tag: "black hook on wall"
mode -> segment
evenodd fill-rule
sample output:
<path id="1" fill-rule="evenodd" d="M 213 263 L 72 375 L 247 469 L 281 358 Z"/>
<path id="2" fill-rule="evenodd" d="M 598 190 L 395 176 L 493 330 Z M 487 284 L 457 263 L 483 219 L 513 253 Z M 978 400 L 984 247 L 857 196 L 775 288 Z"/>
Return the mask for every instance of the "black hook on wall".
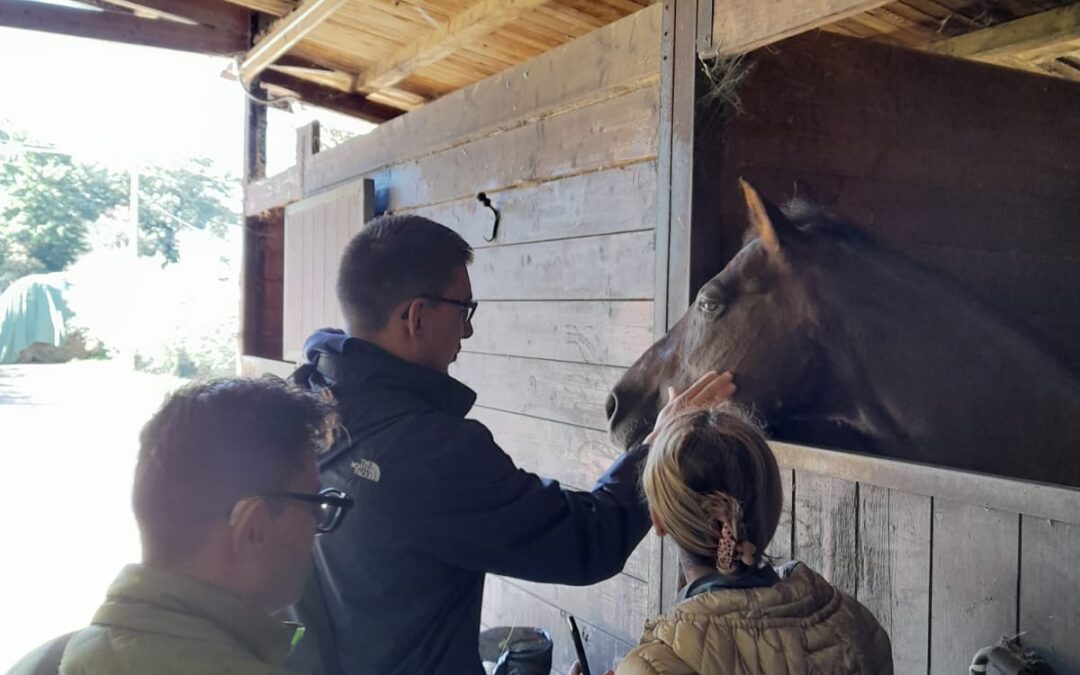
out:
<path id="1" fill-rule="evenodd" d="M 494 220 L 489 229 L 483 235 L 484 240 L 490 242 L 494 240 L 497 234 L 500 221 L 500 211 L 494 207 L 485 192 L 479 192 L 476 196 L 477 200 L 484 206 L 491 210 L 494 215 Z"/>

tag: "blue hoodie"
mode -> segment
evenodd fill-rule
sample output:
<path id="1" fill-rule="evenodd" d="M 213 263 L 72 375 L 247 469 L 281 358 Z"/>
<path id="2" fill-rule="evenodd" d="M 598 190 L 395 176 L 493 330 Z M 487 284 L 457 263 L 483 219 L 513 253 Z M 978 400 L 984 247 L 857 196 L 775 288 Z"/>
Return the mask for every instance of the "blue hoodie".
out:
<path id="1" fill-rule="evenodd" d="M 316 550 L 316 578 L 325 598 L 332 635 L 330 642 L 343 672 L 374 675 L 409 674 L 478 675 L 483 672 L 477 649 L 485 572 L 535 581 L 576 585 L 594 584 L 619 572 L 648 529 L 648 514 L 639 494 L 639 464 L 648 450 L 640 445 L 617 459 L 589 492 L 573 491 L 518 468 L 481 423 L 465 418 L 477 397 L 471 389 L 444 373 L 401 360 L 369 342 L 326 330 L 315 333 L 304 346 L 307 363 L 294 374 L 295 381 L 311 390 L 329 389 L 336 399 L 346 434 L 319 462 L 323 484 L 348 491 L 357 503 L 336 531 L 319 539 Z"/>

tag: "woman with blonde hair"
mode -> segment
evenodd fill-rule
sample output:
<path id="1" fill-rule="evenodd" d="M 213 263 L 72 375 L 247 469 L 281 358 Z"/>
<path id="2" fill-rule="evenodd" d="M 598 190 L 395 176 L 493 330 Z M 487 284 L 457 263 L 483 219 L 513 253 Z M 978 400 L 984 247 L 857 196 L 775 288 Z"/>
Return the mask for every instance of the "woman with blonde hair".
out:
<path id="1" fill-rule="evenodd" d="M 687 581 L 669 612 L 647 623 L 640 642 L 619 665 L 616 675 L 691 674 L 709 675 L 892 674 L 890 638 L 868 610 L 802 563 L 793 562 L 774 570 L 764 552 L 774 534 L 783 508 L 780 477 L 775 458 L 756 424 L 734 407 L 682 409 L 662 418 L 650 438 L 652 448 L 643 470 L 643 483 L 656 533 L 671 537 L 680 550 L 681 565 Z"/>

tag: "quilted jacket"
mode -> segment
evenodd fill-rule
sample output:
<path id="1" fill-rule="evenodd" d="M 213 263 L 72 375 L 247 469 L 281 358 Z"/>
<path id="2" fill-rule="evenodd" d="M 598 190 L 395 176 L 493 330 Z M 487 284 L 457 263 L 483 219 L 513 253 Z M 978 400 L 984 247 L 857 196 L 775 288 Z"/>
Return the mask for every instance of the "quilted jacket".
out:
<path id="1" fill-rule="evenodd" d="M 647 623 L 639 645 L 630 651 L 617 670 L 617 675 L 889 675 L 893 672 L 890 637 L 866 608 L 833 586 L 804 564 L 795 564 L 781 580 L 770 587 L 721 589 L 696 595 L 674 606 L 667 614 Z"/>

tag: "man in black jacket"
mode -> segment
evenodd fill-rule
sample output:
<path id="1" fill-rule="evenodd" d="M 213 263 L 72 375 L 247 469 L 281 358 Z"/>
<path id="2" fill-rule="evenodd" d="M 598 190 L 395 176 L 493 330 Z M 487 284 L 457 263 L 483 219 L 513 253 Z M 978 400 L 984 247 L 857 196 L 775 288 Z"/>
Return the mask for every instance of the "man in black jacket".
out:
<path id="1" fill-rule="evenodd" d="M 473 251 L 461 237 L 444 226 L 416 216 L 383 216 L 366 225 L 344 251 L 337 288 L 348 332 L 325 330 L 312 335 L 303 348 L 307 362 L 294 377 L 310 389 L 329 389 L 337 402 L 343 425 L 342 439 L 320 462 L 323 484 L 344 489 L 357 501 L 352 515 L 333 536 L 321 539 L 316 552 L 316 572 L 331 630 L 320 639 L 328 669 L 367 675 L 413 674 L 476 675 L 483 673 L 477 650 L 484 576 L 488 572 L 541 582 L 587 585 L 615 575 L 648 529 L 648 514 L 638 494 L 638 464 L 647 450 L 642 444 L 617 459 L 589 492 L 573 491 L 517 468 L 481 423 L 466 418 L 476 394 L 446 373 L 472 330 L 471 317 L 476 309 L 467 268 Z M 729 378 L 707 393 L 718 401 L 733 391 Z"/>

